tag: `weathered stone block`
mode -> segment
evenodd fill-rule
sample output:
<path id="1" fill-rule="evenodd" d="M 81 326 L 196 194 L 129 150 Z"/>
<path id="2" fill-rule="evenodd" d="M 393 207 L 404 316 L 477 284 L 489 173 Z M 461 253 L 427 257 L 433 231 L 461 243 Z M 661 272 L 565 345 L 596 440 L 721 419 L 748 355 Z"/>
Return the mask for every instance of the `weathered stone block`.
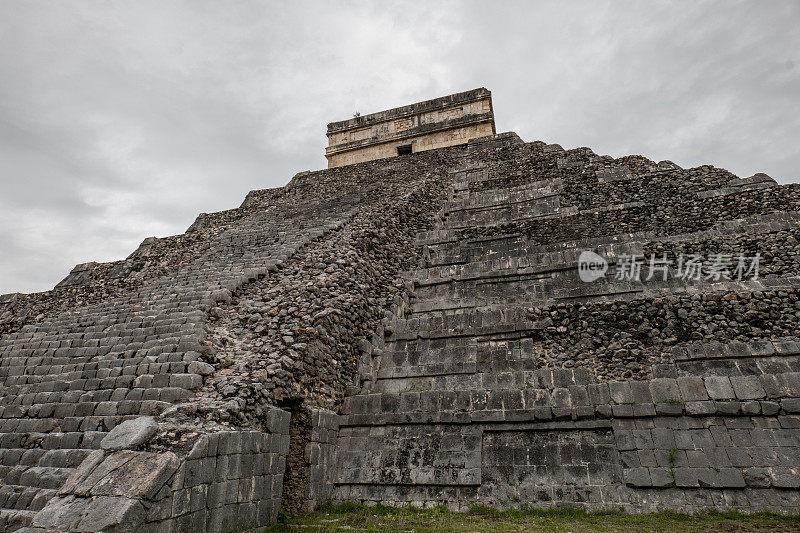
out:
<path id="1" fill-rule="evenodd" d="M 741 404 L 741 408 L 742 414 L 750 416 L 761 414 L 762 402 L 754 401 L 748 401 Z"/>
<path id="2" fill-rule="evenodd" d="M 709 397 L 713 400 L 730 400 L 735 399 L 735 394 L 729 378 L 724 376 L 712 376 L 704 378 L 705 386 Z"/>
<path id="3" fill-rule="evenodd" d="M 795 489 L 800 488 L 800 468 L 796 467 L 775 467 L 769 470 L 772 481 L 772 486 L 785 489 Z"/>
<path id="4" fill-rule="evenodd" d="M 780 401 L 780 407 L 788 413 L 796 413 L 800 412 L 800 398 L 787 398 Z"/>
<path id="5" fill-rule="evenodd" d="M 756 467 L 752 468 L 747 468 L 742 470 L 743 477 L 747 486 L 758 488 L 765 488 L 770 487 L 772 483 L 771 472 L 769 468 L 763 468 Z"/>
<path id="6" fill-rule="evenodd" d="M 147 442 L 155 435 L 158 430 L 158 423 L 151 417 L 146 416 L 126 421 L 114 428 L 101 442 L 101 447 L 105 450 L 110 450 L 135 449 L 139 446 Z"/>
<path id="7" fill-rule="evenodd" d="M 761 399 L 765 397 L 766 393 L 759 380 L 756 376 L 731 376 L 730 381 L 735 393 L 737 399 L 744 400 L 750 400 Z"/>
<path id="8" fill-rule="evenodd" d="M 675 482 L 671 471 L 667 468 L 649 468 L 649 472 L 651 481 L 651 486 L 661 488 L 672 486 Z"/>
<path id="9" fill-rule="evenodd" d="M 145 507 L 137 500 L 122 497 L 100 496 L 92 498 L 85 498 L 72 496 L 54 498 L 39 512 L 34 517 L 31 525 L 35 527 L 71 531 L 85 531 L 112 530 L 122 532 L 133 532 L 144 519 L 146 515 Z"/>
<path id="10" fill-rule="evenodd" d="M 179 461 L 175 454 L 168 452 L 158 454 L 154 453 L 137 452 L 122 464 L 114 460 L 114 455 L 124 452 L 117 452 L 107 457 L 106 461 L 111 462 L 116 466 L 96 482 L 93 486 L 89 487 L 87 482 L 94 479 L 94 473 L 87 477 L 86 481 L 76 486 L 75 492 L 89 492 L 93 495 L 104 496 L 122 496 L 130 498 L 139 498 L 150 499 L 170 479 L 177 469 Z M 103 471 L 105 462 L 96 468 Z"/>
<path id="11" fill-rule="evenodd" d="M 701 486 L 698 479 L 701 469 L 688 467 L 678 467 L 674 468 L 675 484 L 678 487 L 685 487 L 690 488 Z"/>
<path id="12" fill-rule="evenodd" d="M 624 474 L 625 483 L 630 486 L 639 487 L 643 487 L 652 486 L 649 468 L 639 467 L 635 468 L 627 469 Z"/>
<path id="13" fill-rule="evenodd" d="M 99 450 L 95 450 L 88 456 L 81 463 L 69 477 L 61 488 L 58 494 L 65 495 L 72 493 L 78 485 L 84 481 L 95 469 L 105 459 L 105 453 Z"/>
<path id="14" fill-rule="evenodd" d="M 692 401 L 685 404 L 686 413 L 690 415 L 696 416 L 701 415 L 708 415 L 712 414 L 716 412 L 715 402 L 709 401 Z"/>

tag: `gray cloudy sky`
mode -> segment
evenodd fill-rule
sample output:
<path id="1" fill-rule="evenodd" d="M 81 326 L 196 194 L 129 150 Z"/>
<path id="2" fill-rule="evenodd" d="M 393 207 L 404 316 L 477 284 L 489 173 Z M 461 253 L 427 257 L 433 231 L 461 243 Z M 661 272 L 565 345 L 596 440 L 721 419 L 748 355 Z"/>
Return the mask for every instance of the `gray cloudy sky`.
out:
<path id="1" fill-rule="evenodd" d="M 492 89 L 498 131 L 516 131 L 525 141 L 543 140 L 617 156 L 636 153 L 689 166 L 712 163 L 745 177 L 762 170 L 782 183 L 800 179 L 800 1 L 563 2 L 357 2 L 39 1 L 0 0 L 0 293 L 51 289 L 78 262 L 124 259 L 145 237 L 182 233 L 199 213 L 238 207 L 248 190 L 283 185 L 298 171 L 324 168 L 325 127 L 328 122 L 481 86 Z"/>

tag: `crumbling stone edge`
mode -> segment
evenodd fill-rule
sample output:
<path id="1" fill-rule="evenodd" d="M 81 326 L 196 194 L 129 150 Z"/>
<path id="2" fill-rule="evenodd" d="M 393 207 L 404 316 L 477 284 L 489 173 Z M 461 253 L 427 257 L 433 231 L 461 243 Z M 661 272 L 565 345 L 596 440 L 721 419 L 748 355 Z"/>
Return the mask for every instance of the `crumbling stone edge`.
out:
<path id="1" fill-rule="evenodd" d="M 150 439 L 156 432 L 146 429 L 157 423 L 151 417 L 143 417 L 125 422 L 104 438 L 100 449 L 91 453 L 70 476 L 58 493 L 33 519 L 31 526 L 19 531 L 30 532 L 57 531 L 149 532 L 172 531 L 247 531 L 274 523 L 279 512 L 285 463 L 289 445 L 289 413 L 274 407 L 268 414 L 267 432 L 248 430 L 221 431 L 202 435 L 184 457 L 172 452 L 152 452 L 139 450 L 146 442 L 140 438 L 148 433 Z M 119 449 L 117 444 L 129 436 L 132 449 Z"/>

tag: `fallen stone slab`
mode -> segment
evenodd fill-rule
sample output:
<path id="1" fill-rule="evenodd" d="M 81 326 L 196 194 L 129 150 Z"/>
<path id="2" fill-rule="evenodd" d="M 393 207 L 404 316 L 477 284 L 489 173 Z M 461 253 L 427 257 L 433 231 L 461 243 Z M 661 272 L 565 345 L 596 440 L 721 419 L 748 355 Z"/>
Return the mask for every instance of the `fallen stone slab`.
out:
<path id="1" fill-rule="evenodd" d="M 127 449 L 135 449 L 149 441 L 156 433 L 158 429 L 158 425 L 154 418 L 149 416 L 146 416 L 126 421 L 117 426 L 107 435 L 102 440 L 100 444 L 102 449 L 112 451 Z"/>

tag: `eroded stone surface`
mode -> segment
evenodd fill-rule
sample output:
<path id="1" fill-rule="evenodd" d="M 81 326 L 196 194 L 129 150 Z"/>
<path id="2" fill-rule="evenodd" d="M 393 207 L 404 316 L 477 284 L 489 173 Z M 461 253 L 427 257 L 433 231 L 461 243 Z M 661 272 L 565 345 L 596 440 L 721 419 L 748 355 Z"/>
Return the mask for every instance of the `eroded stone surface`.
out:
<path id="1" fill-rule="evenodd" d="M 146 443 L 155 435 L 158 430 L 158 424 L 153 417 L 139 417 L 139 418 L 128 420 L 115 427 L 109 434 L 104 437 L 100 444 L 102 449 L 111 451 L 127 449 L 135 449 Z"/>

